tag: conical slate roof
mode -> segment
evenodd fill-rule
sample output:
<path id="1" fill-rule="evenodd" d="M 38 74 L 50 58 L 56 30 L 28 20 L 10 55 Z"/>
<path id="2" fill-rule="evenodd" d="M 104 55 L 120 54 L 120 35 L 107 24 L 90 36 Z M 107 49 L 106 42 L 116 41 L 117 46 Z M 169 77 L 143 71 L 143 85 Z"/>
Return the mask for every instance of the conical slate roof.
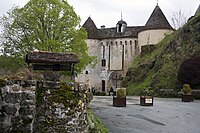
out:
<path id="1" fill-rule="evenodd" d="M 196 16 L 199 12 L 200 13 L 200 4 L 196 12 L 195 13 Z"/>
<path id="2" fill-rule="evenodd" d="M 85 28 L 88 34 L 88 38 L 95 39 L 93 38 L 98 38 L 98 30 L 94 22 L 91 18 L 92 17 L 88 17 L 88 18 L 83 25 L 83 28 Z"/>
<path id="3" fill-rule="evenodd" d="M 122 20 L 118 21 L 117 25 L 122 24 L 123 24 L 127 25 L 127 23 L 121 19 Z"/>
<path id="4" fill-rule="evenodd" d="M 157 5 L 152 13 L 145 26 L 148 30 L 148 28 L 153 29 L 167 29 L 171 30 L 173 29 L 166 18 L 159 6 Z"/>

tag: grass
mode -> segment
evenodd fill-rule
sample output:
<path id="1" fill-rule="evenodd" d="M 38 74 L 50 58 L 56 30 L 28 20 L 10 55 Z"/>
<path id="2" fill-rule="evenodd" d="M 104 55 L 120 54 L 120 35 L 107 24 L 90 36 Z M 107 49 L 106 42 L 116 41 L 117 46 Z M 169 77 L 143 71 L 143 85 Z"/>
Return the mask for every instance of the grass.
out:
<path id="1" fill-rule="evenodd" d="M 199 24 L 200 16 L 191 19 L 189 23 L 183 26 L 183 27 L 169 35 L 168 35 L 159 43 L 155 45 L 155 49 L 153 51 L 149 52 L 139 55 L 133 60 L 126 78 L 125 78 L 124 82 L 127 86 L 127 95 L 139 95 L 142 90 L 150 86 L 154 91 L 158 92 L 162 89 L 172 89 L 178 91 L 180 87 L 180 83 L 177 79 L 177 74 L 181 63 L 187 58 L 194 55 L 200 55 L 200 49 L 199 45 L 200 41 L 200 34 L 199 36 L 200 31 Z"/>
<path id="2" fill-rule="evenodd" d="M 88 109 L 88 117 L 89 129 L 89 133 L 109 133 L 109 131 L 104 125 L 100 119 L 96 116 L 92 110 L 93 109 Z"/>

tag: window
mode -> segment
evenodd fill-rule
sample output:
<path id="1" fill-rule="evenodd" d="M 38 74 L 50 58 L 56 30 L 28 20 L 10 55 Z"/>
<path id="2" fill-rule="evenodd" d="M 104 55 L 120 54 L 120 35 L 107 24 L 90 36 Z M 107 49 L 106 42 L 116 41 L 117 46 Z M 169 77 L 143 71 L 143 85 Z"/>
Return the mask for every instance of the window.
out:
<path id="1" fill-rule="evenodd" d="M 131 56 L 133 53 L 132 41 L 130 41 L 130 44 Z"/>
<path id="2" fill-rule="evenodd" d="M 138 54 L 139 50 L 139 48 L 137 40 L 135 40 L 135 54 Z"/>
<path id="3" fill-rule="evenodd" d="M 118 31 L 120 34 L 122 31 L 122 24 L 119 24 Z"/>
<path id="4" fill-rule="evenodd" d="M 86 71 L 85 74 L 88 74 L 88 71 Z"/>
<path id="5" fill-rule="evenodd" d="M 102 80 L 102 92 L 105 92 L 105 80 Z"/>
<path id="6" fill-rule="evenodd" d="M 106 59 L 102 59 L 102 66 L 104 66 L 105 68 L 106 64 Z"/>
<path id="7" fill-rule="evenodd" d="M 105 46 L 103 46 L 103 52 L 102 50 L 103 54 L 102 52 L 103 58 L 105 58 Z"/>

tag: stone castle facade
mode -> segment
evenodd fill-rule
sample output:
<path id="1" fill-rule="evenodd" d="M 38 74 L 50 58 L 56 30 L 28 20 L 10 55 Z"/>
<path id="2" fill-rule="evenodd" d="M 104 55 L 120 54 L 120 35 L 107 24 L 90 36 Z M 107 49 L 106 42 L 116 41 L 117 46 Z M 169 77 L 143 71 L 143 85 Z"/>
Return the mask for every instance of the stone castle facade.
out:
<path id="1" fill-rule="evenodd" d="M 89 17 L 83 25 L 83 27 L 88 31 L 88 37 L 86 41 L 89 49 L 88 51 L 91 56 L 96 56 L 97 62 L 94 68 L 92 65 L 88 65 L 84 71 L 76 77 L 76 81 L 82 83 L 86 84 L 90 89 L 95 89 L 95 91 L 108 92 L 112 86 L 113 89 L 120 87 L 121 82 L 126 75 L 128 70 L 129 66 L 136 56 L 141 53 L 142 47 L 148 45 L 154 45 L 161 41 L 166 35 L 172 33 L 173 29 L 167 20 L 165 16 L 162 11 L 157 4 L 148 20 L 145 26 L 128 26 L 126 22 L 121 19 L 116 25 L 116 27 L 110 28 L 105 28 L 105 26 L 101 26 L 101 30 L 97 28 L 93 20 Z"/>

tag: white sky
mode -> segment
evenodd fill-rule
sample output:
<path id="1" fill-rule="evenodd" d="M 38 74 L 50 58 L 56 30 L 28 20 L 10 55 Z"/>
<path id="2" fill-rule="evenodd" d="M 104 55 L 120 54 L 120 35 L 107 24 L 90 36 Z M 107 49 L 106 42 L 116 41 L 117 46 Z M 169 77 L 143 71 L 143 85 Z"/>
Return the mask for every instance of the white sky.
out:
<path id="1" fill-rule="evenodd" d="M 123 20 L 127 22 L 128 26 L 132 26 L 145 25 L 146 21 L 147 21 L 156 5 L 157 1 L 158 0 L 68 0 L 69 4 L 73 6 L 77 14 L 81 17 L 82 21 L 81 24 L 83 24 L 90 15 L 99 29 L 101 25 L 105 25 L 107 27 L 115 27 L 116 23 L 121 19 L 121 11 L 123 14 Z M 180 9 L 187 16 L 189 17 L 193 15 L 197 9 L 200 3 L 200 0 L 159 0 L 159 5 L 162 10 L 170 23 L 174 12 L 178 12 Z M 0 16 L 1 16 L 7 12 L 14 5 L 24 6 L 26 4 L 28 0 L 0 0 Z"/>

